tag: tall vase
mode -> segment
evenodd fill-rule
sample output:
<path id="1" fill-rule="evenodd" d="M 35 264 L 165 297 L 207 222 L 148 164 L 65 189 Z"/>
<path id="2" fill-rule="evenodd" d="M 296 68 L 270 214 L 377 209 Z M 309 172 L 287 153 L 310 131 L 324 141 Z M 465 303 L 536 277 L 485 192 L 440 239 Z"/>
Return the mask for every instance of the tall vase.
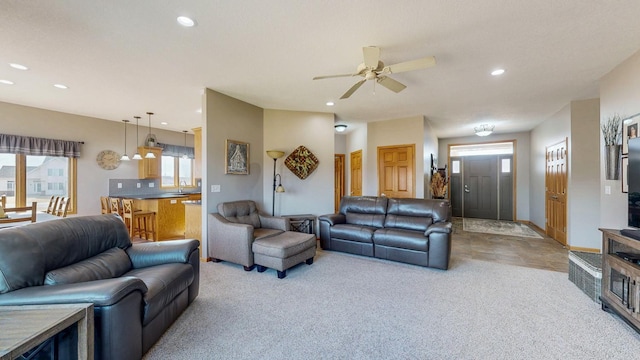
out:
<path id="1" fill-rule="evenodd" d="M 605 145 L 605 158 L 606 180 L 619 180 L 620 161 L 620 157 L 621 145 Z"/>

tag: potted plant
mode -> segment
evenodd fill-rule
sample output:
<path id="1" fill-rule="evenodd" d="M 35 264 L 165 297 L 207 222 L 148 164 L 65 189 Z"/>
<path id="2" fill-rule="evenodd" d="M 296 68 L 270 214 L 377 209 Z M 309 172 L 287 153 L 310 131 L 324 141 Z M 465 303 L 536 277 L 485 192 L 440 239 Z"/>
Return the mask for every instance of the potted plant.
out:
<path id="1" fill-rule="evenodd" d="M 621 128 L 621 117 L 617 114 L 613 114 L 607 118 L 606 122 L 601 124 L 601 128 L 604 140 L 605 148 L 605 160 L 606 180 L 618 180 L 619 176 L 620 162 L 621 137 L 622 133 Z"/>

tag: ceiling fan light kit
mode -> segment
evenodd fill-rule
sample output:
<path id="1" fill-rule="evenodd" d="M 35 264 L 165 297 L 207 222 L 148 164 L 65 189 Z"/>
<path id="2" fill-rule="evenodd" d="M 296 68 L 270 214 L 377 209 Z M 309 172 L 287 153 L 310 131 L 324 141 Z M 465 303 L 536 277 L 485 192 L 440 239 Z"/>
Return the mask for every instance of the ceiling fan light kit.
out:
<path id="1" fill-rule="evenodd" d="M 357 82 L 339 98 L 344 99 L 348 98 L 368 80 L 374 80 L 379 84 L 396 93 L 406 89 L 405 85 L 387 76 L 390 74 L 422 69 L 436 65 L 436 60 L 433 56 L 409 61 L 387 66 L 380 60 L 380 48 L 372 46 L 363 47 L 363 54 L 364 62 L 357 66 L 356 73 L 350 74 L 331 75 L 314 77 L 313 80 L 342 77 L 360 76 L 364 78 Z"/>
<path id="2" fill-rule="evenodd" d="M 482 137 L 490 135 L 493 131 L 495 126 L 493 125 L 483 124 L 474 128 L 475 134 Z"/>

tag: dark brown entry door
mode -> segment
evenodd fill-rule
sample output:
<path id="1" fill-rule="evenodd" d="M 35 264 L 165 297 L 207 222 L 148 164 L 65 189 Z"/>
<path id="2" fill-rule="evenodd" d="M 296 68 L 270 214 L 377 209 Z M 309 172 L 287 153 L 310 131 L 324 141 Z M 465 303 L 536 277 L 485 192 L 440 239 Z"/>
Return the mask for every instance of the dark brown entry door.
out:
<path id="1" fill-rule="evenodd" d="M 498 219 L 497 157 L 493 155 L 489 156 L 473 156 L 465 157 L 463 163 L 463 197 L 464 217 L 490 219 Z"/>

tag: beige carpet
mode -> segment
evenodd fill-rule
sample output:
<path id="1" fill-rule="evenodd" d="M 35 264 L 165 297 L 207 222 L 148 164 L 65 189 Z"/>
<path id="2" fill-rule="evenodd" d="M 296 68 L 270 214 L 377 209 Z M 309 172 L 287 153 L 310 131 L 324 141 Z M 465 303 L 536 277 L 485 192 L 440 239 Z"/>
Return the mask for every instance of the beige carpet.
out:
<path id="1" fill-rule="evenodd" d="M 443 271 L 366 257 L 319 250 L 313 266 L 302 264 L 289 270 L 285 279 L 279 280 L 274 270 L 245 272 L 241 266 L 223 262 L 201 264 L 200 295 L 146 355 L 145 360 L 185 359 L 294 360 L 336 359 L 363 360 L 482 359 L 561 359 L 565 360 L 606 359 L 630 360 L 640 355 L 640 336 L 617 317 L 605 312 L 562 273 L 461 258 L 454 253 L 451 270 Z"/>
<path id="2" fill-rule="evenodd" d="M 469 218 L 463 218 L 463 231 L 502 235 L 520 237 L 543 239 L 544 238 L 525 224 L 510 221 L 492 220 Z"/>

